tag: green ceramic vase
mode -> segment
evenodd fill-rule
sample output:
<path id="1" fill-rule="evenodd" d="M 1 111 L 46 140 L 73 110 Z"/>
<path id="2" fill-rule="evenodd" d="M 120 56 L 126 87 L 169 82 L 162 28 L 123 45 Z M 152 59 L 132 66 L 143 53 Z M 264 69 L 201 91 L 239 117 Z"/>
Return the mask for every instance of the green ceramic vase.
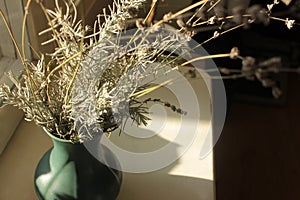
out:
<path id="1" fill-rule="evenodd" d="M 57 138 L 48 133 L 52 139 L 54 146 L 46 152 L 39 162 L 35 172 L 35 187 L 37 195 L 40 200 L 109 200 L 113 200 L 117 198 L 120 189 L 122 178 L 122 173 L 119 171 L 111 168 L 100 162 L 89 153 L 83 144 L 74 144 L 68 141 Z M 101 150 L 106 152 L 101 152 L 101 155 L 104 155 L 110 159 L 114 159 L 118 163 L 111 151 L 102 147 Z"/>

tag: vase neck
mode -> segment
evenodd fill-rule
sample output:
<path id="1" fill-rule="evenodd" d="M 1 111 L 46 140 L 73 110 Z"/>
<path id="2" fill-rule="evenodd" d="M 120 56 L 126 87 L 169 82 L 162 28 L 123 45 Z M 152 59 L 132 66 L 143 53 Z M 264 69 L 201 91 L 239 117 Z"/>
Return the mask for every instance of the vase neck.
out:
<path id="1" fill-rule="evenodd" d="M 58 154 L 56 155 L 62 156 L 64 155 L 69 158 L 67 159 L 73 160 L 77 158 L 81 154 L 86 151 L 87 151 L 83 144 L 79 143 L 72 143 L 69 141 L 63 141 L 57 140 L 54 138 L 52 138 L 53 144 L 54 144 L 52 152 L 53 155 Z"/>

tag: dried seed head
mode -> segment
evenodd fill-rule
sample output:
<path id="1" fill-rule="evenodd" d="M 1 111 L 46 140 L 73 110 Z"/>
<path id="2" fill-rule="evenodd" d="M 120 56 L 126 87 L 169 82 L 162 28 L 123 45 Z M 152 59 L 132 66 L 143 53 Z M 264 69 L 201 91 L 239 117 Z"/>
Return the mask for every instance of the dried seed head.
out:
<path id="1" fill-rule="evenodd" d="M 231 50 L 230 54 L 230 58 L 233 59 L 239 58 L 238 57 L 240 53 L 237 47 L 233 47 Z"/>
<path id="2" fill-rule="evenodd" d="M 220 68 L 220 72 L 224 74 L 228 74 L 227 75 L 231 73 L 230 70 L 231 69 L 225 68 Z"/>
<path id="3" fill-rule="evenodd" d="M 290 29 L 293 28 L 294 24 L 295 24 L 295 20 L 290 20 L 287 18 L 286 17 L 285 24 L 289 30 Z"/>
<path id="4" fill-rule="evenodd" d="M 254 5 L 250 7 L 246 10 L 247 13 L 251 15 L 251 17 L 254 17 L 255 18 L 258 13 L 259 13 L 262 8 L 260 5 Z"/>
<path id="5" fill-rule="evenodd" d="M 117 24 L 119 29 L 122 30 L 126 28 L 124 27 L 126 27 L 124 22 L 122 21 L 118 21 Z"/>
<path id="6" fill-rule="evenodd" d="M 170 12 L 168 13 L 163 16 L 163 20 L 168 21 L 172 18 L 172 13 Z"/>
<path id="7" fill-rule="evenodd" d="M 265 78 L 269 76 L 269 73 L 264 70 L 258 69 L 257 71 L 256 69 L 255 75 L 258 80 L 262 81 L 263 79 L 267 79 Z"/>
<path id="8" fill-rule="evenodd" d="M 190 41 L 195 34 L 195 31 L 191 30 L 186 30 L 184 33 L 185 37 L 187 41 Z"/>
<path id="9" fill-rule="evenodd" d="M 270 12 L 274 6 L 274 4 L 267 4 L 267 7 Z"/>
<path id="10" fill-rule="evenodd" d="M 269 11 L 268 11 L 264 8 L 263 8 L 259 5 L 254 5 L 250 7 L 245 11 L 251 15 L 251 19 L 254 20 L 255 23 L 263 23 L 264 25 L 268 25 L 269 23 L 269 14 L 268 16 Z"/>
<path id="11" fill-rule="evenodd" d="M 176 111 L 176 112 L 181 113 L 182 111 L 179 107 Z"/>
<path id="12" fill-rule="evenodd" d="M 238 23 L 236 24 L 241 24 L 243 20 L 243 16 L 242 15 L 244 14 L 245 10 L 244 8 L 240 6 L 237 6 L 232 9 L 233 18 L 233 22 Z"/>
<path id="13" fill-rule="evenodd" d="M 168 103 L 163 104 L 167 107 L 171 107 L 171 104 L 167 102 Z"/>
<path id="14" fill-rule="evenodd" d="M 211 25 L 215 24 L 216 20 L 217 20 L 216 16 L 212 16 L 214 17 L 210 17 L 207 22 L 210 26 Z"/>
<path id="15" fill-rule="evenodd" d="M 196 78 L 197 74 L 196 76 L 196 70 L 195 69 L 191 69 L 187 71 L 189 72 L 185 73 L 189 76 L 188 77 L 192 78 Z"/>
<path id="16" fill-rule="evenodd" d="M 220 34 L 218 31 L 215 31 L 213 37 L 214 40 L 216 38 L 221 35 Z"/>
<path id="17" fill-rule="evenodd" d="M 177 106 L 171 105 L 171 107 L 172 111 L 176 111 L 177 108 L 175 107 Z"/>
<path id="18" fill-rule="evenodd" d="M 182 28 L 186 27 L 186 23 L 184 22 L 182 18 L 180 18 L 176 20 L 177 25 L 181 28 Z"/>
<path id="19" fill-rule="evenodd" d="M 244 58 L 243 57 L 242 64 L 242 70 L 248 71 L 250 69 L 255 69 L 256 67 L 256 62 L 255 58 L 251 57 L 252 56 L 248 56 Z"/>
<path id="20" fill-rule="evenodd" d="M 137 19 L 136 22 L 136 27 L 139 28 L 144 28 L 145 26 L 144 22 L 143 24 L 143 19 Z"/>
<path id="21" fill-rule="evenodd" d="M 271 58 L 262 62 L 261 62 L 257 65 L 260 67 L 267 67 L 269 71 L 276 73 L 278 73 L 282 65 L 282 62 L 280 57 L 274 57 L 272 58 Z"/>
<path id="22" fill-rule="evenodd" d="M 281 2 L 278 0 L 274 0 L 274 4 L 279 4 Z"/>

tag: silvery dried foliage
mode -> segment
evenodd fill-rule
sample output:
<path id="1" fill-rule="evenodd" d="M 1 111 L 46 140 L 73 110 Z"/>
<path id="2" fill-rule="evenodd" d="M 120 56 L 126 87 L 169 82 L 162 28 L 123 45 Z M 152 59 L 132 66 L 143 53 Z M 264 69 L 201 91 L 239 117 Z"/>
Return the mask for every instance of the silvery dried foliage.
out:
<path id="1" fill-rule="evenodd" d="M 80 69 L 72 92 L 73 96 L 71 101 L 72 105 L 72 113 L 75 118 L 76 125 L 82 126 L 89 130 L 92 127 L 97 127 L 101 130 L 108 131 L 120 125 L 127 118 L 131 117 L 139 124 L 139 120 L 131 116 L 136 116 L 136 112 L 140 112 L 130 106 L 135 98 L 135 92 L 146 84 L 167 73 L 167 67 L 171 68 L 177 66 L 173 56 L 159 55 L 165 51 L 181 54 L 185 51 L 184 45 L 186 40 L 185 37 L 180 37 L 174 32 L 155 29 L 150 28 L 148 29 L 139 29 L 120 34 L 107 40 L 100 41 L 88 54 L 83 60 L 82 65 Z M 101 126 L 111 119 L 112 121 L 106 126 Z M 178 46 L 184 47 L 177 51 Z M 112 112 L 113 116 L 108 114 Z M 112 118 L 104 117 L 107 116 Z"/>
<path id="2" fill-rule="evenodd" d="M 129 116 L 139 124 L 146 123 L 147 108 L 141 105 L 145 103 L 138 101 L 134 93 L 150 86 L 147 81 L 155 79 L 156 75 L 164 73 L 165 63 L 169 66 L 176 65 L 170 61 L 174 57 L 164 55 L 164 51 L 175 52 L 177 48 L 185 43 L 186 37 L 179 38 L 175 33 L 171 35 L 157 28 L 141 29 L 135 30 L 137 34 L 122 34 L 127 19 L 132 17 L 133 10 L 137 10 L 146 0 L 117 0 L 110 9 L 108 15 L 104 9 L 104 15 L 99 15 L 95 23 L 94 32 L 89 33 L 90 28 L 85 27 L 77 19 L 76 7 L 72 1 L 66 2 L 64 10 L 57 0 L 55 10 L 46 9 L 42 6 L 49 19 L 50 28 L 41 33 L 52 32 L 53 38 L 43 43 L 56 42 L 57 46 L 55 50 L 49 57 L 42 55 L 38 63 L 24 63 L 26 71 L 20 81 L 10 73 L 10 77 L 17 87 L 12 91 L 6 84 L 0 88 L 0 95 L 4 100 L 6 104 L 12 104 L 17 106 L 25 112 L 27 120 L 34 121 L 39 125 L 45 127 L 52 133 L 59 137 L 76 141 L 81 141 L 92 136 L 96 132 L 109 132 L 115 129 Z"/>
<path id="3" fill-rule="evenodd" d="M 12 104 L 17 106 L 22 109 L 25 113 L 27 120 L 36 122 L 37 124 L 47 128 L 50 132 L 60 137 L 73 140 L 79 139 L 75 130 L 72 114 L 72 105 L 70 101 L 72 96 L 72 91 L 74 80 L 78 78 L 77 72 L 84 63 L 85 54 L 103 40 L 107 40 L 112 34 L 120 32 L 123 29 L 118 25 L 124 23 L 131 16 L 128 11 L 134 9 L 138 9 L 145 0 L 119 0 L 115 2 L 111 9 L 110 15 L 106 14 L 104 24 L 100 19 L 94 23 L 98 30 L 88 38 L 86 32 L 88 28 L 83 26 L 81 21 L 77 21 L 77 13 L 74 1 L 65 1 L 60 6 L 59 1 L 55 1 L 57 7 L 53 10 L 47 9 L 39 2 L 46 15 L 50 19 L 49 24 L 50 28 L 43 32 L 52 32 L 53 38 L 44 43 L 56 42 L 57 47 L 53 53 L 49 56 L 42 56 L 37 64 L 24 62 L 25 72 L 20 82 L 12 73 L 8 75 L 14 83 L 16 87 L 12 90 L 6 85 L 1 86 L 0 91 L 0 96 L 4 101 L 5 104 Z M 90 43 L 84 43 L 88 39 Z"/>

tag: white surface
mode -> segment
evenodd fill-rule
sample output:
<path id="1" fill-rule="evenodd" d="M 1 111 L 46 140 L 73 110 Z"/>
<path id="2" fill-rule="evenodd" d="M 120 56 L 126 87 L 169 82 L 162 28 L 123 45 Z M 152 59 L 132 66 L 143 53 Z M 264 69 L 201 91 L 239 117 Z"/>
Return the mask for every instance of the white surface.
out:
<path id="1" fill-rule="evenodd" d="M 122 186 L 120 195 L 118 200 L 151 200 L 155 199 L 178 200 L 186 199 L 191 200 L 211 200 L 215 199 L 215 188 L 213 162 L 213 151 L 201 160 L 199 155 L 207 134 L 212 134 L 210 121 L 211 117 L 210 108 L 210 98 L 206 87 L 203 81 L 199 80 L 191 80 L 194 91 L 198 91 L 196 95 L 198 96 L 201 117 L 182 124 L 179 116 L 168 110 L 164 110 L 158 116 L 152 115 L 155 119 L 149 126 L 150 131 L 152 126 L 159 131 L 154 131 L 154 135 L 149 134 L 148 137 L 139 138 L 139 132 L 135 133 L 129 132 L 131 136 L 124 134 L 120 136 L 112 135 L 111 139 L 115 144 L 124 149 L 137 153 L 145 153 L 159 150 L 164 146 L 172 142 L 178 134 L 186 134 L 188 140 L 189 134 L 178 132 L 180 126 L 190 126 L 192 122 L 198 124 L 197 134 L 191 145 L 181 157 L 170 165 L 164 168 L 154 172 L 137 174 L 131 173 L 124 173 L 124 181 Z M 162 99 L 167 99 L 170 103 L 176 102 L 171 93 L 164 89 L 160 89 L 151 94 L 152 97 L 159 97 Z M 173 154 L 176 154 L 181 145 L 173 142 L 174 150 Z M 161 160 L 167 159 L 166 154 L 162 154 Z M 168 117 L 166 123 L 162 123 L 166 114 Z M 160 108 L 153 108 L 157 111 Z M 169 156 L 174 156 L 171 152 Z M 152 160 L 147 162 L 156 162 Z"/>
<path id="2" fill-rule="evenodd" d="M 118 200 L 151 200 L 155 199 L 178 200 L 186 199 L 191 200 L 211 200 L 215 199 L 215 193 L 214 191 L 215 185 L 213 173 L 213 154 L 211 153 L 204 159 L 200 161 L 199 156 L 200 148 L 203 142 L 203 137 L 200 131 L 199 134 L 192 145 L 184 155 L 169 166 L 154 172 L 138 174 L 128 173 L 124 173 L 124 181 L 122 186 L 120 195 Z M 166 159 L 163 156 L 162 159 Z"/>

